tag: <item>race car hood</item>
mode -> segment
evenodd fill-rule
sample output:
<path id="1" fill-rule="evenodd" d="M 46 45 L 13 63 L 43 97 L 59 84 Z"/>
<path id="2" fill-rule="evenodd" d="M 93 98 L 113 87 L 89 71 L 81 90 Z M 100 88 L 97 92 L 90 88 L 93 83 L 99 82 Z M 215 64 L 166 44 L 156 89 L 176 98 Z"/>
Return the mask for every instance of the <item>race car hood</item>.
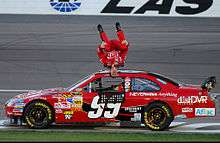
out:
<path id="1" fill-rule="evenodd" d="M 64 88 L 60 87 L 56 87 L 58 88 L 53 88 L 40 90 L 36 90 L 30 91 L 26 93 L 18 94 L 20 95 L 15 96 L 15 98 L 23 98 L 21 99 L 31 98 L 39 96 L 43 96 L 52 94 L 60 92 L 64 90 Z"/>

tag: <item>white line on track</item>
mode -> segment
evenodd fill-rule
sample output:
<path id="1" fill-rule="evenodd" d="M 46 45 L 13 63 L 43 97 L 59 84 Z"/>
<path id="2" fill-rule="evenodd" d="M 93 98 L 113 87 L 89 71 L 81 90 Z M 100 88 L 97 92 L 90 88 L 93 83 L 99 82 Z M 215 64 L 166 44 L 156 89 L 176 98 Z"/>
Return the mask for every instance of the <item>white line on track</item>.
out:
<path id="1" fill-rule="evenodd" d="M 170 126 L 171 127 L 173 127 L 185 124 L 187 122 L 175 122 L 175 121 L 171 123 Z M 145 125 L 143 124 L 141 124 L 141 127 L 145 127 Z"/>
<path id="2" fill-rule="evenodd" d="M 36 91 L 34 90 L 12 90 L 4 89 L 0 89 L 0 92 L 23 92 Z"/>
<path id="3" fill-rule="evenodd" d="M 172 122 L 170 125 L 170 127 L 173 127 L 185 124 L 187 122 Z"/>
<path id="4" fill-rule="evenodd" d="M 220 133 L 220 129 L 212 129 L 214 130 L 208 129 L 202 129 L 200 128 L 207 127 L 220 126 L 220 123 L 191 123 L 193 124 L 186 125 L 171 129 L 171 131 L 179 132 L 192 133 Z"/>
<path id="5" fill-rule="evenodd" d="M 220 133 L 220 130 L 193 130 L 195 129 L 191 130 L 177 130 L 173 129 L 175 130 L 172 129 L 171 131 L 179 132 L 184 133 L 215 133 L 213 134 L 218 133 Z"/>
<path id="6" fill-rule="evenodd" d="M 9 127 L 5 126 L 5 123 L 8 121 L 6 120 L 0 120 L 0 129 L 3 129 L 7 128 Z"/>
<path id="7" fill-rule="evenodd" d="M 209 126 L 220 126 L 220 123 L 196 123 L 192 124 L 183 126 L 187 128 L 191 128 L 195 129 Z"/>
<path id="8" fill-rule="evenodd" d="M 7 120 L 0 120 L 0 126 L 3 126 L 5 121 Z"/>
<path id="9" fill-rule="evenodd" d="M 220 123 L 194 123 L 186 125 L 183 125 L 187 122 L 172 122 L 170 127 L 173 127 L 169 130 L 174 132 L 191 133 L 220 133 L 220 128 L 219 130 L 213 129 L 214 130 L 209 129 L 207 130 L 203 129 L 199 129 L 199 128 L 213 126 L 220 126 Z M 113 129 L 106 128 L 101 127 L 99 127 L 95 129 L 97 130 L 91 130 L 94 131 L 115 131 L 113 132 L 120 131 L 125 132 L 129 131 L 134 132 L 146 132 L 146 130 L 140 129 L 133 130 L 121 128 Z M 6 122 L 8 122 L 8 120 L 0 120 L 0 129 L 21 129 L 19 128 L 13 128 L 5 125 Z M 70 130 L 65 130 L 68 131 Z"/>

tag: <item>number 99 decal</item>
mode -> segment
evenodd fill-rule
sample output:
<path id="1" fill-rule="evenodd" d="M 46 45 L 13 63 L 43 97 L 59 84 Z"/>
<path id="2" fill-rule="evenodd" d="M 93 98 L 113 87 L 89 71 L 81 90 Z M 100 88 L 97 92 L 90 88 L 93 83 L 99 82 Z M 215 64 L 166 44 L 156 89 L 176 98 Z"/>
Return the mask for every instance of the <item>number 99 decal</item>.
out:
<path id="1" fill-rule="evenodd" d="M 93 99 L 91 106 L 92 109 L 95 109 L 95 111 L 89 111 L 88 113 L 88 117 L 91 118 L 95 119 L 96 118 L 100 118 L 102 116 L 103 112 L 104 112 L 104 117 L 107 118 L 115 118 L 118 114 L 120 109 L 121 103 L 106 103 L 108 104 L 102 103 L 98 104 L 99 98 L 100 98 L 99 96 L 95 96 Z M 104 110 L 106 104 L 107 109 L 114 110 L 112 111 L 105 111 L 105 113 Z"/>

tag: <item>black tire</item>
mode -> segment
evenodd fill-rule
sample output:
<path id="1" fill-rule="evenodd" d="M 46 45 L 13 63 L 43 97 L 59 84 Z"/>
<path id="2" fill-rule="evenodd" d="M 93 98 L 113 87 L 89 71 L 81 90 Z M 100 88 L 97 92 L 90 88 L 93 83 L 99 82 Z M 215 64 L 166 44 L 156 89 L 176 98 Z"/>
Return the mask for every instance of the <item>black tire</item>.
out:
<path id="1" fill-rule="evenodd" d="M 173 120 L 174 119 L 172 111 L 166 104 L 158 102 L 156 102 L 151 104 L 144 109 L 143 120 L 144 123 L 146 127 L 152 130 L 157 131 L 161 131 L 167 129 Z"/>
<path id="2" fill-rule="evenodd" d="M 34 101 L 34 102 L 28 105 L 25 109 L 24 115 L 24 119 L 26 123 L 29 128 L 41 129 L 48 128 L 49 126 L 52 122 L 54 117 L 53 117 L 54 115 L 51 108 L 47 103 L 40 101 Z"/>

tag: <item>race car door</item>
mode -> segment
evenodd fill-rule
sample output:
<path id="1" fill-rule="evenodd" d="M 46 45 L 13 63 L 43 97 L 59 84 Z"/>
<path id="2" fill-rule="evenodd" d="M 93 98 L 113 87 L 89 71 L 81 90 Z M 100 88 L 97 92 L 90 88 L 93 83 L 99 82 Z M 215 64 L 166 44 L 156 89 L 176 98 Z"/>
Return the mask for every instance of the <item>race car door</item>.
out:
<path id="1" fill-rule="evenodd" d="M 147 78 L 139 77 L 128 77 L 126 78 L 125 79 L 126 98 L 126 102 L 125 106 L 130 107 L 130 106 L 134 107 L 143 106 L 147 104 L 151 99 L 151 97 L 157 97 L 156 95 L 158 94 L 161 88 L 157 83 Z"/>
<path id="2" fill-rule="evenodd" d="M 84 103 L 83 110 L 84 110 L 88 112 L 88 118 L 93 119 L 111 119 L 115 118 L 118 114 L 122 103 L 124 100 L 124 79 L 122 78 L 104 77 L 96 79 L 94 82 L 89 83 L 84 89 L 87 93 L 85 94 L 87 94 L 85 101 L 90 101 L 85 104 Z M 91 95 L 90 98 L 88 95 Z"/>

